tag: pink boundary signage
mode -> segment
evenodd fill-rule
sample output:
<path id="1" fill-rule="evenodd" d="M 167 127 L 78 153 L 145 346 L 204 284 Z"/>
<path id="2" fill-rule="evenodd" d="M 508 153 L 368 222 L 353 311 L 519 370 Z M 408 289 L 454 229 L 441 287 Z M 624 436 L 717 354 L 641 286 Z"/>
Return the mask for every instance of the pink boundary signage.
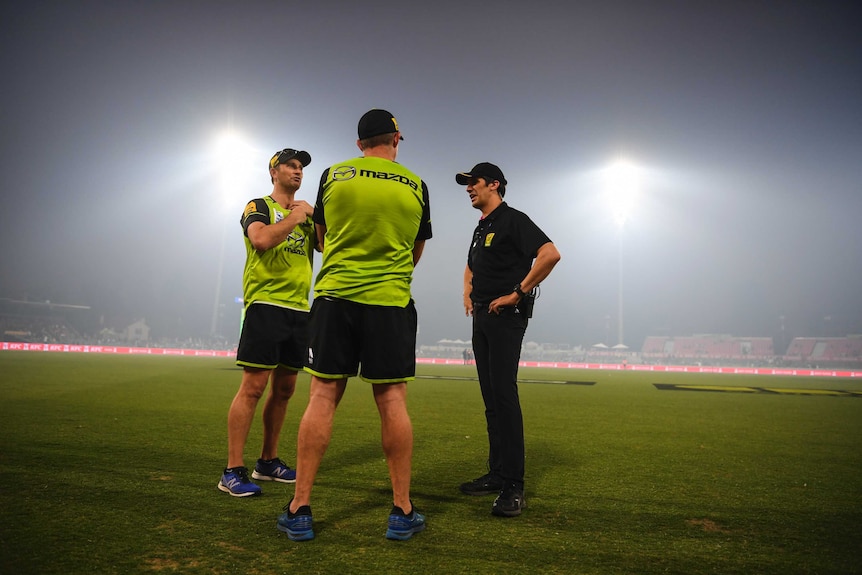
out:
<path id="1" fill-rule="evenodd" d="M 799 376 L 862 378 L 862 371 L 822 369 L 747 367 L 689 366 L 665 365 L 631 365 L 592 363 L 550 362 L 521 362 L 520 367 L 527 367 L 640 371 L 671 373 L 700 373 Z M 131 355 L 214 357 L 235 357 L 235 351 L 167 348 L 127 347 L 115 346 L 58 344 L 45 344 L 10 342 L 0 342 L 0 350 L 85 353 Z M 417 358 L 417 364 L 462 365 L 463 359 Z"/>
<path id="2" fill-rule="evenodd" d="M 613 370 L 620 371 L 642 371 L 672 373 L 706 373 L 760 375 L 807 376 L 830 377 L 862 377 L 862 371 L 819 369 L 735 367 L 659 365 L 643 365 L 635 364 L 631 365 L 591 363 L 549 362 L 522 361 L 519 365 L 525 367 Z M 417 364 L 463 364 L 463 360 L 452 359 L 418 358 Z"/>
<path id="3" fill-rule="evenodd" d="M 135 355 L 158 355 L 212 357 L 235 357 L 236 351 L 162 348 L 132 347 L 67 344 L 46 344 L 11 342 L 0 342 L 0 350 L 34 351 L 51 352 L 72 352 L 106 354 Z"/>

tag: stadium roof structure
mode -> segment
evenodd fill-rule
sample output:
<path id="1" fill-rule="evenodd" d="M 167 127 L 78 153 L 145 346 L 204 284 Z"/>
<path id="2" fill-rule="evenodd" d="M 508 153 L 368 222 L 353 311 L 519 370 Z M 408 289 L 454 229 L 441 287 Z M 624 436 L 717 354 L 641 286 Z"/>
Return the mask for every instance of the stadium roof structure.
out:
<path id="1" fill-rule="evenodd" d="M 0 302 L 27 307 L 58 309 L 80 309 L 84 310 L 91 309 L 90 306 L 69 304 L 60 304 L 49 301 L 51 300 L 40 301 L 16 300 L 9 298 L 0 298 Z"/>

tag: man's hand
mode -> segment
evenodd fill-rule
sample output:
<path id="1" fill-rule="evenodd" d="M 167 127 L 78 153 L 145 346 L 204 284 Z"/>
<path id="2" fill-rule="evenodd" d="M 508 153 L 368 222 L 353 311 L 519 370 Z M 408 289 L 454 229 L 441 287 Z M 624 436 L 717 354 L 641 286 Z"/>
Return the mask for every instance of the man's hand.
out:
<path id="1" fill-rule="evenodd" d="M 501 309 L 507 307 L 513 307 L 517 305 L 521 298 L 516 292 L 512 292 L 512 293 L 493 300 L 489 306 L 489 313 L 494 313 L 499 315 Z"/>
<path id="2" fill-rule="evenodd" d="M 309 204 L 304 200 L 300 200 L 292 203 L 287 206 L 292 212 L 298 211 L 302 213 L 307 217 L 312 217 L 314 213 L 314 207 Z"/>

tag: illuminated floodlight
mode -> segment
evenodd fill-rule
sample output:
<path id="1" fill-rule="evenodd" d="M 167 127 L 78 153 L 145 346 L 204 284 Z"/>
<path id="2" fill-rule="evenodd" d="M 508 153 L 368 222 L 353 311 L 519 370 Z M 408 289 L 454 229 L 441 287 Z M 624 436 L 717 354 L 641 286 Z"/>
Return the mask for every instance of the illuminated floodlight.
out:
<path id="1" fill-rule="evenodd" d="M 219 189 L 225 207 L 232 207 L 238 199 L 241 199 L 248 195 L 247 188 L 251 179 L 255 173 L 255 150 L 240 134 L 232 130 L 226 130 L 217 137 L 215 142 L 214 165 L 214 173 L 217 174 Z M 258 172 L 263 168 L 258 167 Z"/>
<path id="2" fill-rule="evenodd" d="M 621 229 L 634 211 L 638 194 L 640 190 L 640 174 L 638 168 L 626 160 L 618 160 L 604 170 L 605 190 L 605 195 L 614 220 Z"/>
<path id="3" fill-rule="evenodd" d="M 226 218 L 231 209 L 239 209 L 239 204 L 251 195 L 248 191 L 255 175 L 260 175 L 263 169 L 262 162 L 257 159 L 259 155 L 246 139 L 234 130 L 224 130 L 214 141 L 212 174 L 217 178 L 217 193 L 221 195 L 220 215 L 222 219 L 221 226 L 221 238 L 210 331 L 212 335 L 218 334 L 218 320 L 221 301 L 221 287 L 223 276 L 227 222 Z"/>
<path id="4" fill-rule="evenodd" d="M 618 159 L 603 171 L 604 193 L 612 216 L 617 226 L 618 232 L 618 308 L 617 312 L 618 330 L 618 342 L 614 349 L 625 349 L 624 339 L 623 302 L 623 233 L 625 224 L 634 211 L 641 184 L 641 177 L 640 170 L 630 162 L 623 159 Z"/>

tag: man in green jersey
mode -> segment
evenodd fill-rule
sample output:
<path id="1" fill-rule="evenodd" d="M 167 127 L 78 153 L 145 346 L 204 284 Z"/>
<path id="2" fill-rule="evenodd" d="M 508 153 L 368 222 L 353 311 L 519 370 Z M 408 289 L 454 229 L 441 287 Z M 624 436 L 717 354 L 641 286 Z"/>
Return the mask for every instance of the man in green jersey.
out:
<path id="1" fill-rule="evenodd" d="M 344 393 L 348 378 L 357 375 L 371 384 L 381 423 L 382 444 L 393 490 L 393 504 L 385 537 L 402 541 L 425 528 L 425 517 L 412 506 L 410 488 L 413 441 L 412 425 L 406 407 L 406 382 L 415 378 L 415 352 L 417 317 L 410 290 L 413 270 L 431 233 L 428 187 L 418 176 L 395 161 L 402 138 L 395 118 L 385 110 L 374 109 L 359 120 L 357 144 L 363 155 L 331 166 L 322 174 L 313 217 L 324 256 L 315 284 L 315 298 L 310 315 L 308 355 L 304 366 L 312 375 L 309 402 L 299 427 L 297 451 L 297 478 L 295 494 L 276 524 L 294 541 L 313 539 L 310 497 L 314 481 L 330 439 L 335 410 Z"/>
<path id="2" fill-rule="evenodd" d="M 295 471 L 278 458 L 278 443 L 289 400 L 294 393 L 297 373 L 302 367 L 307 345 L 307 328 L 313 252 L 316 241 L 312 216 L 315 210 L 307 202 L 294 199 L 303 179 L 303 169 L 312 159 L 307 152 L 288 148 L 275 153 L 268 164 L 273 188 L 271 195 L 252 200 L 247 204 L 241 218 L 247 255 L 243 277 L 245 315 L 237 353 L 237 364 L 243 368 L 241 385 L 230 406 L 228 417 L 228 463 L 218 484 L 220 490 L 237 497 L 261 495 L 261 488 L 249 479 L 242 455 L 258 402 L 270 381 L 270 390 L 263 409 L 263 442 L 261 454 L 252 473 L 254 480 L 290 483 L 295 481 Z"/>

